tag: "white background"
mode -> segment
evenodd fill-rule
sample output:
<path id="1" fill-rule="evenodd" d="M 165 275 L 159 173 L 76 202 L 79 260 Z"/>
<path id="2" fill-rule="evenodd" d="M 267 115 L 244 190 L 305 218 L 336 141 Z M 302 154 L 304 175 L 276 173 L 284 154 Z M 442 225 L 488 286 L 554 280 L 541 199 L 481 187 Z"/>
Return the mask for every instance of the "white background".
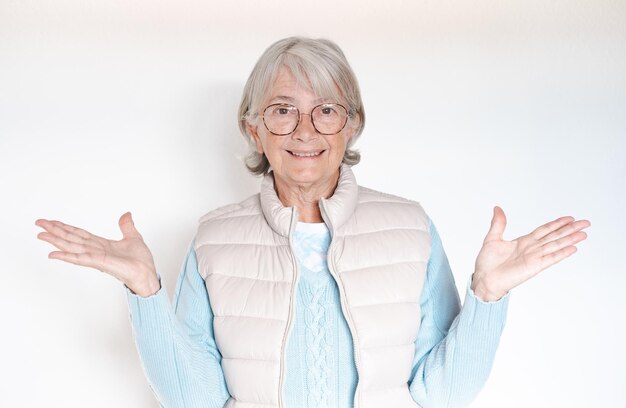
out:
<path id="1" fill-rule="evenodd" d="M 247 174 L 240 160 L 246 148 L 236 126 L 236 111 L 243 85 L 258 56 L 273 41 L 293 34 L 331 38 L 343 48 L 360 80 L 367 114 L 366 130 L 357 144 L 364 158 L 354 169 L 360 184 L 420 201 L 438 227 L 462 296 L 496 204 L 502 206 L 509 219 L 505 238 L 513 239 L 562 214 L 592 220 L 588 241 L 580 244 L 578 253 L 513 292 L 506 327 L 491 377 L 473 407 L 626 407 L 626 332 L 624 328 L 626 168 L 626 5 L 625 1 L 519 1 L 306 1 L 173 1 L 0 0 L 0 253 L 2 333 L 0 337 L 0 407 L 156 407 L 133 344 L 122 284 L 102 273 L 47 259 L 52 246 L 37 240 L 36 218 L 60 219 L 106 237 L 119 238 L 118 217 L 129 209 L 152 251 L 170 295 L 199 217 L 211 209 L 257 192 L 259 180 Z"/>

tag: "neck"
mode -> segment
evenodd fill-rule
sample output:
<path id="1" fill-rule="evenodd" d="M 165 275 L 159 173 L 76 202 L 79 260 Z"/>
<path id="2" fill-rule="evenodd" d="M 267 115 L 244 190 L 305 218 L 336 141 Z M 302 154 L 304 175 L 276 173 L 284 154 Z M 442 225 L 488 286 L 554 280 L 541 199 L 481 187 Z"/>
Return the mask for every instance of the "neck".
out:
<path id="1" fill-rule="evenodd" d="M 292 185 L 275 176 L 274 174 L 274 185 L 279 199 L 285 207 L 296 207 L 299 215 L 298 219 L 300 222 L 313 223 L 318 223 L 323 222 L 319 205 L 320 198 L 328 198 L 332 196 L 337 186 L 339 178 L 339 169 L 330 179 L 322 183 L 316 184 L 296 184 Z"/>

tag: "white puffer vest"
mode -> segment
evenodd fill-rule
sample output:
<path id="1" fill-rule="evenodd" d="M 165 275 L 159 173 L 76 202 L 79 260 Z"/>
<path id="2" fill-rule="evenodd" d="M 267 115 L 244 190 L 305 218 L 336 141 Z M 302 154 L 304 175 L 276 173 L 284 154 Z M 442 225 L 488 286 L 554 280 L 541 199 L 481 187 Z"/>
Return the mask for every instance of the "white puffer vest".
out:
<path id="1" fill-rule="evenodd" d="M 353 338 L 355 359 L 359 379 L 353 405 L 358 408 L 399 407 L 418 407 L 410 395 L 408 385 L 420 322 L 420 297 L 431 247 L 427 216 L 418 203 L 358 186 L 349 165 L 342 165 L 338 185 L 332 197 L 320 200 L 321 214 L 331 233 L 332 239 L 328 252 L 328 266 L 338 285 L 343 313 L 348 323 Z M 277 198 L 271 173 L 263 179 L 260 193 L 241 202 L 212 211 L 201 218 L 195 242 L 199 270 L 206 283 L 214 318 L 215 340 L 223 358 L 221 363 L 231 398 L 225 406 L 231 408 L 255 408 L 284 407 L 283 396 L 285 352 L 294 315 L 295 295 L 298 282 L 298 265 L 292 250 L 292 236 L 298 217 L 296 208 L 284 207 Z"/>

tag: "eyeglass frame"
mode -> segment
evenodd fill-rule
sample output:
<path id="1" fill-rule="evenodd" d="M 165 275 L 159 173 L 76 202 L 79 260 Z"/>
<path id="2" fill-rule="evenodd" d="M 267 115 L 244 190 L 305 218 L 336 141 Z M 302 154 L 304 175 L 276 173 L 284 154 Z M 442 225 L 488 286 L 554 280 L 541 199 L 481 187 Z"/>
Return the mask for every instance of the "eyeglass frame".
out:
<path id="1" fill-rule="evenodd" d="M 297 129 L 300 123 L 302 115 L 307 115 L 310 117 L 311 123 L 316 132 L 322 135 L 335 135 L 341 132 L 346 126 L 349 119 L 354 114 L 341 104 L 337 103 L 322 103 L 313 107 L 309 113 L 302 113 L 299 108 L 292 104 L 278 102 L 280 103 L 274 103 L 269 105 L 264 108 L 261 117 L 265 127 L 270 133 L 276 136 L 286 136 L 294 133 Z M 298 119 L 295 126 L 292 131 L 283 134 L 275 133 L 270 129 L 265 121 L 265 113 L 271 106 L 289 106 L 295 108 L 298 114 Z M 313 119 L 311 115 L 314 110 L 325 105 L 340 106 L 346 113 L 345 121 L 341 127 L 337 132 L 333 133 L 323 133 L 318 130 Z"/>

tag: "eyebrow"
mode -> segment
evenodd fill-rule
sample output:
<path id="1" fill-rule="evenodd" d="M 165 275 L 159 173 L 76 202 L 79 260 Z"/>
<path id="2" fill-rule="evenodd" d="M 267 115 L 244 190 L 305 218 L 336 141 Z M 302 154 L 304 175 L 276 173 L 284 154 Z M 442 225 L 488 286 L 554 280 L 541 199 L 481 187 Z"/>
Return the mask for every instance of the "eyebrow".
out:
<path id="1" fill-rule="evenodd" d="M 295 98 L 289 96 L 279 95 L 274 97 L 269 101 L 269 103 L 273 103 L 280 100 L 282 101 L 286 101 L 291 103 L 295 103 Z M 314 104 L 322 103 L 332 100 L 329 98 L 318 98 L 313 101 Z"/>

